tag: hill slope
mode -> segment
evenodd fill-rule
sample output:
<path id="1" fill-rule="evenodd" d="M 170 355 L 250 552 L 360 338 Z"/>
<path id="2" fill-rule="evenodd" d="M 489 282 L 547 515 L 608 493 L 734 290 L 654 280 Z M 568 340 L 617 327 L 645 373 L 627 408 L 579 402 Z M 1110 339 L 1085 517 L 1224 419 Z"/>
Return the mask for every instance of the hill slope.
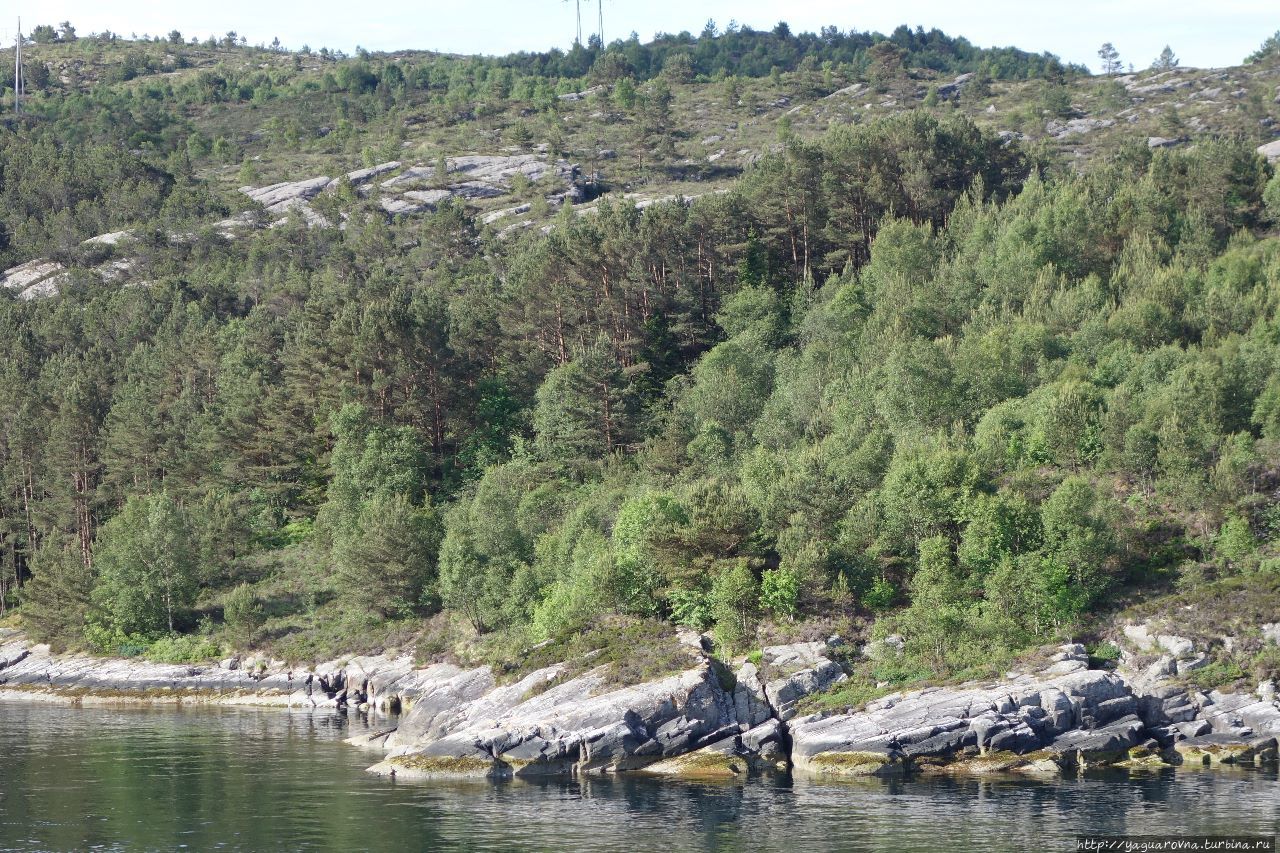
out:
<path id="1" fill-rule="evenodd" d="M 895 683 L 967 672 L 1056 639 L 1094 636 L 1124 606 L 1164 608 L 1171 592 L 1211 601 L 1215 590 L 1272 588 L 1246 579 L 1277 570 L 1276 519 L 1280 180 L 1269 162 L 1280 68 L 1274 56 L 1234 70 L 1167 70 L 1098 80 L 1047 58 L 915 34 L 814 40 L 779 31 L 495 60 L 410 53 L 352 59 L 223 45 L 83 40 L 32 47 L 39 93 L 1 132 L 0 471 L 0 596 L 35 634 L 63 643 L 182 659 L 253 643 L 292 660 L 410 644 L 424 657 L 483 658 L 523 667 L 531 647 L 583 653 L 670 623 L 715 629 L 723 649 L 743 652 L 772 639 L 901 634 L 902 657 L 860 663 L 868 679 Z M 1222 648 L 1224 673 L 1269 674 L 1274 654 Z"/>

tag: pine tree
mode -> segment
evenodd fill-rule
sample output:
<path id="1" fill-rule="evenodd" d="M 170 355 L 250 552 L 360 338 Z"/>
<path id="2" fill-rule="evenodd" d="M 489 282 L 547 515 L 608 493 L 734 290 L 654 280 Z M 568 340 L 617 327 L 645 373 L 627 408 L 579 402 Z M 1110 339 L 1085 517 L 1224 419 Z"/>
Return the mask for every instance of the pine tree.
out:
<path id="1" fill-rule="evenodd" d="M 1180 64 L 1180 60 L 1176 57 L 1170 47 L 1167 44 L 1156 59 L 1152 64 L 1151 69 L 1157 71 L 1169 71 L 1175 69 Z"/>
<path id="2" fill-rule="evenodd" d="M 1123 67 L 1120 60 L 1118 52 L 1110 42 L 1105 42 L 1098 51 L 1098 55 L 1102 63 L 1102 69 L 1103 73 L 1110 76 L 1117 74 Z"/>

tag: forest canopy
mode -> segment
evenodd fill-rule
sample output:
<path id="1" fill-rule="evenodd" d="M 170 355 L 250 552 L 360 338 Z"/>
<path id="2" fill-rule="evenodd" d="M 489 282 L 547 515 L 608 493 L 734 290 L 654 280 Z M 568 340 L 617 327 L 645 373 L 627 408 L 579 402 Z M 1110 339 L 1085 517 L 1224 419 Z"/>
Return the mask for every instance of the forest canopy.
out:
<path id="1" fill-rule="evenodd" d="M 63 136 L 77 106 L 71 97 L 41 132 L 0 131 L 0 256 L 8 266 L 45 256 L 71 264 L 115 257 L 84 239 L 125 226 L 140 229 L 142 287 L 74 274 L 56 298 L 25 300 L 0 292 L 0 594 L 38 638 L 114 653 L 136 652 L 173 636 L 255 643 L 301 658 L 331 649 L 323 628 L 447 630 L 530 645 L 627 619 L 711 629 L 725 649 L 743 651 L 797 623 L 903 637 L 914 673 L 949 673 L 1078 631 L 1135 590 L 1191 589 L 1220 577 L 1280 571 L 1277 467 L 1280 463 L 1280 179 L 1249 143 L 1223 138 L 1181 148 L 1129 147 L 1076 171 L 960 116 L 913 110 L 835 127 L 814 140 L 787 134 L 724 192 L 638 208 L 606 194 L 590 217 L 566 209 L 542 228 L 496 237 L 456 201 L 414 220 L 355 206 L 340 226 L 293 218 L 233 241 L 206 225 L 237 206 L 191 171 L 204 143 L 134 148 L 139 133 L 160 146 L 179 115 Z M 611 44 L 643 79 L 682 49 L 696 74 L 761 74 L 869 49 L 859 35 L 737 32 Z M 903 28 L 890 38 L 924 67 L 956 71 L 1009 60 L 1008 75 L 1062 73 L 1055 59 L 978 51 L 965 41 Z M 201 74 L 175 101 L 241 96 L 229 81 Z M 542 76 L 574 54 L 493 59 L 494 66 Z M 381 92 L 389 79 L 348 63 L 335 86 Z"/>

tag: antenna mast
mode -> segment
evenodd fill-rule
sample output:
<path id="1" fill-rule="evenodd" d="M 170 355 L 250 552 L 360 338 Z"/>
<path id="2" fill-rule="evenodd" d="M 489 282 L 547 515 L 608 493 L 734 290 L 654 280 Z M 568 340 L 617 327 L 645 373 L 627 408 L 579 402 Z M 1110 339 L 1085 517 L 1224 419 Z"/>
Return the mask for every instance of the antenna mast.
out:
<path id="1" fill-rule="evenodd" d="M 576 36 L 576 44 L 582 44 L 582 27 L 581 4 L 581 0 L 575 0 L 577 25 Z"/>
<path id="2" fill-rule="evenodd" d="M 21 20 L 19 16 L 18 21 L 18 29 L 15 46 L 14 98 L 15 115 L 21 115 L 21 101 L 24 94 L 24 83 L 22 69 L 22 39 Z"/>
<path id="3" fill-rule="evenodd" d="M 600 41 L 600 49 L 602 52 L 605 48 L 605 42 L 603 24 L 603 0 L 598 0 L 599 31 Z"/>

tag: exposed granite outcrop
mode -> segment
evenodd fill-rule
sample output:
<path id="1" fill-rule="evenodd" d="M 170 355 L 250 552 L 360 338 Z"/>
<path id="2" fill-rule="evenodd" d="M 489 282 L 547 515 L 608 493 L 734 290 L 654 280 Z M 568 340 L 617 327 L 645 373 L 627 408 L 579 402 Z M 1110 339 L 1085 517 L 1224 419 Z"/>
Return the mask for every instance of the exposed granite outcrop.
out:
<path id="1" fill-rule="evenodd" d="M 837 684 L 846 677 L 832 650 L 820 642 L 764 648 L 757 664 L 745 661 L 732 675 L 708 653 L 709 643 L 695 634 L 680 637 L 690 656 L 687 670 L 634 685 L 613 685 L 604 666 L 573 675 L 565 663 L 538 669 L 513 683 L 501 684 L 489 667 L 417 666 L 407 656 L 383 655 L 352 658 L 294 670 L 280 662 L 232 659 L 204 667 L 53 654 L 12 631 L 0 631 L 0 694 L 101 703 L 127 701 L 228 703 L 359 709 L 387 720 L 385 725 L 348 742 L 381 753 L 370 772 L 403 777 L 519 777 L 630 772 L 729 780 L 793 765 L 798 771 L 829 777 L 920 773 L 1061 773 L 1101 765 L 1126 767 L 1228 765 L 1275 760 L 1280 714 L 1273 689 L 1256 693 L 1192 690 L 1173 678 L 1176 665 L 1112 672 L 1091 668 L 1083 646 L 1065 645 L 1048 662 L 997 681 L 930 688 L 888 695 L 853 712 L 797 715 L 802 697 Z M 1175 636 L 1132 632 L 1133 643 L 1193 657 L 1198 652 Z"/>

